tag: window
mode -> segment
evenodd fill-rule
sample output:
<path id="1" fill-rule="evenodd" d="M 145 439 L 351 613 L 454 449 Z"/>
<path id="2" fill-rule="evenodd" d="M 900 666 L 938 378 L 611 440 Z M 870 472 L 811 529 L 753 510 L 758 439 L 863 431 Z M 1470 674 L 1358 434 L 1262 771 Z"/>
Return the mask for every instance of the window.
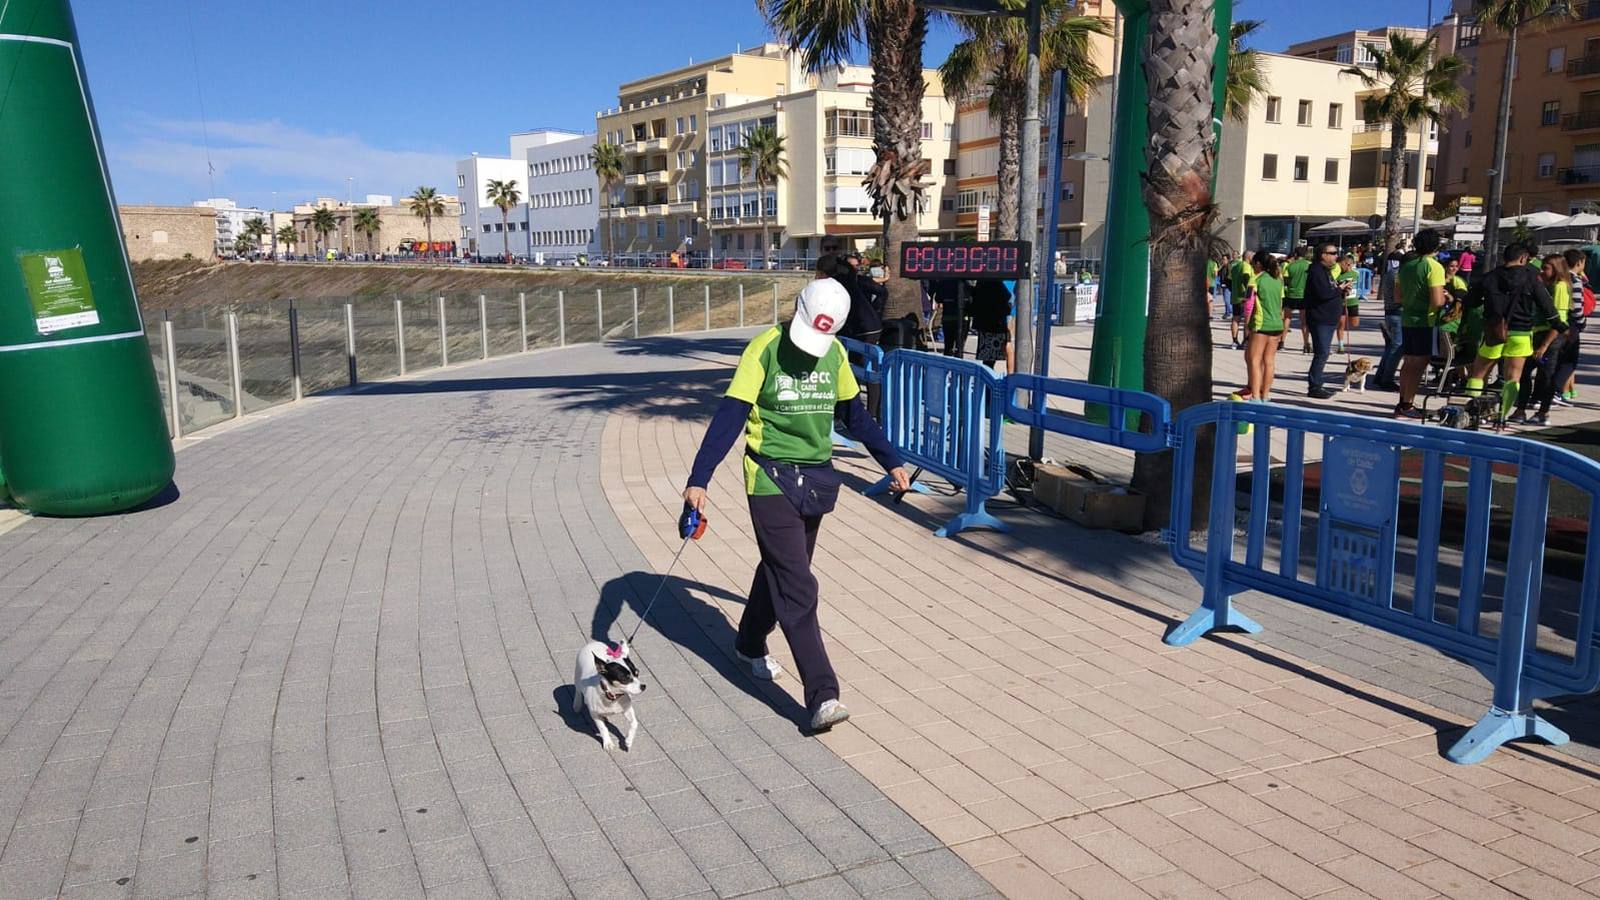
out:
<path id="1" fill-rule="evenodd" d="M 956 212 L 972 212 L 977 210 L 978 206 L 978 192 L 975 190 L 963 190 L 958 192 Z"/>
<path id="2" fill-rule="evenodd" d="M 954 198 L 943 198 L 942 205 L 942 212 L 954 212 L 955 203 Z"/>
<path id="3" fill-rule="evenodd" d="M 752 193 L 746 193 L 741 196 L 741 213 L 743 218 L 755 218 L 760 215 L 759 208 L 759 195 Z"/>
<path id="4" fill-rule="evenodd" d="M 457 181 L 458 185 L 458 189 L 465 189 L 465 175 L 458 173 Z"/>
<path id="5" fill-rule="evenodd" d="M 678 169 L 686 168 L 687 160 L 687 155 L 685 151 L 679 151 L 676 155 Z"/>
<path id="6" fill-rule="evenodd" d="M 681 134 L 685 133 L 685 128 L 686 122 L 685 118 L 680 116 L 676 118 L 676 134 L 682 135 Z"/>
<path id="7" fill-rule="evenodd" d="M 1301 126 L 1308 126 L 1312 125 L 1313 104 L 1312 100 L 1300 100 L 1298 103 L 1297 124 Z"/>
<path id="8" fill-rule="evenodd" d="M 697 114 L 691 114 L 689 117 L 689 131 L 693 132 L 697 131 Z"/>
<path id="9" fill-rule="evenodd" d="M 933 126 L 931 122 L 921 122 L 921 140 L 931 140 L 933 136 Z"/>
<path id="10" fill-rule="evenodd" d="M 722 151 L 722 133 L 720 128 L 713 128 L 709 135 L 709 151 L 714 153 Z"/>
<path id="11" fill-rule="evenodd" d="M 696 179 L 692 179 L 687 182 L 688 188 L 688 197 L 691 201 L 700 199 L 700 182 Z"/>
<path id="12" fill-rule="evenodd" d="M 1294 160 L 1293 180 L 1297 182 L 1304 182 L 1309 180 L 1309 157 L 1297 156 Z"/>
<path id="13" fill-rule="evenodd" d="M 1066 181 L 1062 183 L 1061 196 L 1062 201 L 1071 201 L 1075 199 L 1076 193 L 1075 183 L 1070 181 Z"/>
<path id="14" fill-rule="evenodd" d="M 837 109 L 828 111 L 825 123 L 825 137 L 847 137 L 872 138 L 873 132 L 871 116 L 870 112 L 862 110 L 844 110 Z"/>
<path id="15" fill-rule="evenodd" d="M 1543 102 L 1541 110 L 1541 118 L 1540 122 L 1541 126 L 1546 126 L 1558 124 L 1560 116 L 1560 104 L 1559 100 L 1552 100 Z"/>
<path id="16" fill-rule="evenodd" d="M 1464 132 L 1463 144 L 1465 148 L 1470 148 L 1472 145 L 1472 133 L 1470 129 Z"/>
<path id="17" fill-rule="evenodd" d="M 723 170 L 721 165 L 718 163 L 708 167 L 708 171 L 709 179 L 708 184 L 713 187 L 723 185 L 722 174 Z"/>
<path id="18" fill-rule="evenodd" d="M 954 122 L 950 122 L 944 124 L 944 140 L 949 141 L 954 139 Z"/>
<path id="19" fill-rule="evenodd" d="M 745 236 L 742 232 L 736 235 L 736 243 L 737 249 L 741 251 L 745 249 Z"/>
<path id="20" fill-rule="evenodd" d="M 1555 170 L 1555 154 L 1546 152 L 1539 155 L 1537 159 L 1537 177 L 1542 178 L 1548 178 L 1553 177 Z"/>
<path id="21" fill-rule="evenodd" d="M 1328 127 L 1331 129 L 1337 129 L 1342 128 L 1342 104 L 1335 103 L 1329 105 L 1328 118 Z"/>
<path id="22" fill-rule="evenodd" d="M 956 176 L 956 160 L 952 158 L 953 159 L 946 159 L 943 164 L 943 174 L 947 176 Z"/>
<path id="23" fill-rule="evenodd" d="M 1547 72 L 1559 72 L 1564 70 L 1566 61 L 1565 56 L 1565 46 L 1556 46 L 1549 49 L 1547 55 Z"/>
<path id="24" fill-rule="evenodd" d="M 664 238 L 666 233 L 665 228 L 665 220 L 661 220 L 657 219 L 655 223 L 655 236 L 659 239 Z"/>
<path id="25" fill-rule="evenodd" d="M 1325 159 L 1324 180 L 1328 183 L 1337 183 L 1339 179 L 1340 160 L 1336 159 Z"/>
<path id="26" fill-rule="evenodd" d="M 1266 100 L 1266 121 L 1270 123 L 1277 123 L 1281 121 L 1281 98 L 1270 96 Z"/>
<path id="27" fill-rule="evenodd" d="M 697 149 L 689 151 L 688 162 L 689 167 L 697 166 L 699 161 Z"/>
<path id="28" fill-rule="evenodd" d="M 1265 180 L 1276 180 L 1277 176 L 1277 170 L 1278 158 L 1276 154 L 1265 154 L 1263 158 L 1262 178 Z"/>
<path id="29" fill-rule="evenodd" d="M 642 220 L 637 223 L 636 236 L 639 238 L 648 238 L 648 223 Z"/>
<path id="30" fill-rule="evenodd" d="M 763 215 L 771 217 L 777 215 L 778 211 L 778 205 L 777 196 L 775 191 L 769 191 L 765 193 L 763 201 Z"/>

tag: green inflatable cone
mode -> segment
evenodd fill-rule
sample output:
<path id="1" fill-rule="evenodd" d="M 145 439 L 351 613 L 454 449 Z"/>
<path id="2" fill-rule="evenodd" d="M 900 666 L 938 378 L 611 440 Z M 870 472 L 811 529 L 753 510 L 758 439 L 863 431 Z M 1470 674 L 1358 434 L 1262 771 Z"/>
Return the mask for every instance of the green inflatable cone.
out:
<path id="1" fill-rule="evenodd" d="M 11 0 L 0 9 L 0 137 L 5 165 L 0 166 L 0 470 L 16 505 L 39 514 L 90 515 L 124 511 L 150 499 L 169 485 L 175 466 L 153 365 L 138 306 L 67 0 Z"/>

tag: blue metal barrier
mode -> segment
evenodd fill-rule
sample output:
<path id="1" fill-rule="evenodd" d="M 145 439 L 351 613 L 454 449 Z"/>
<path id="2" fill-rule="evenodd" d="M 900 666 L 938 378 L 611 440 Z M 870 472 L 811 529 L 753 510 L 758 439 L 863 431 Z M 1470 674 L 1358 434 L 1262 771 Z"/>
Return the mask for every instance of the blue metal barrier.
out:
<path id="1" fill-rule="evenodd" d="M 879 345 L 870 345 L 852 338 L 839 337 L 848 354 L 860 357 L 862 361 L 858 363 L 853 357 L 850 362 L 852 370 L 859 384 L 863 387 L 881 382 L 881 373 L 885 353 Z M 834 445 L 859 450 L 860 444 L 840 433 L 835 426 L 831 433 L 831 440 Z"/>
<path id="2" fill-rule="evenodd" d="M 886 355 L 881 375 L 883 387 L 881 421 L 887 437 L 908 463 L 947 480 L 966 493 L 966 510 L 935 532 L 943 538 L 975 526 L 1006 532 L 1009 528 L 987 512 L 985 502 L 1004 488 L 1003 412 L 1005 408 L 1003 380 L 981 363 L 910 350 L 896 350 Z M 890 486 L 887 477 L 867 491 L 868 496 L 886 493 Z"/>
<path id="3" fill-rule="evenodd" d="M 1371 269 L 1364 267 L 1358 267 L 1357 272 L 1358 276 L 1357 283 L 1357 297 L 1364 299 L 1368 298 L 1371 292 L 1373 282 L 1374 274 Z"/>
<path id="4" fill-rule="evenodd" d="M 1145 392 L 1113 388 L 1082 381 L 1045 378 L 1024 373 L 1005 378 L 1005 415 L 1018 424 L 1140 452 L 1158 452 L 1168 447 L 1168 433 L 1171 420 L 1170 404 L 1164 399 Z M 1109 412 L 1107 424 L 1049 411 L 1047 401 L 1051 396 L 1103 405 Z M 1149 433 L 1126 427 L 1128 412 L 1143 413 L 1152 425 Z M 1030 407 L 1017 404 L 1014 399 L 1018 390 L 1030 392 Z"/>
<path id="5" fill-rule="evenodd" d="M 1424 644 L 1474 664 L 1491 679 L 1494 691 L 1491 709 L 1445 755 L 1454 762 L 1477 763 L 1506 741 L 1533 736 L 1557 745 L 1568 737 L 1532 711 L 1533 699 L 1552 695 L 1589 693 L 1600 686 L 1600 656 L 1595 645 L 1600 606 L 1600 506 L 1600 465 L 1562 448 L 1528 440 L 1265 404 L 1217 402 L 1188 409 L 1177 418 L 1172 521 L 1172 556 L 1204 586 L 1203 605 L 1166 637 L 1167 644 L 1184 645 L 1213 629 L 1234 627 L 1255 633 L 1261 627 L 1233 608 L 1230 597 L 1250 589 L 1330 612 Z M 1589 495 L 1586 549 L 1570 635 L 1562 631 L 1555 640 L 1571 644 L 1570 654 L 1541 648 L 1538 643 L 1550 484 L 1557 477 Z M 1440 561 L 1447 464 L 1467 469 L 1464 532 L 1454 603 L 1439 581 L 1452 570 Z M 1484 587 L 1489 566 L 1494 481 L 1515 483 L 1499 610 Z M 1403 467 L 1419 513 L 1411 597 L 1396 602 L 1397 537 Z M 1198 429 L 1214 425 L 1215 443 L 1204 550 L 1194 547 L 1192 513 Z M 1238 424 L 1254 425 L 1249 510 L 1242 555 L 1235 553 Z M 1267 564 L 1272 484 L 1272 433 L 1282 430 L 1285 449 L 1276 565 Z M 1315 510 L 1305 511 L 1307 437 L 1323 441 Z M 1300 546 L 1307 514 L 1316 522 L 1315 581 L 1303 581 Z M 1420 465 L 1401 465 L 1406 450 L 1420 454 Z"/>

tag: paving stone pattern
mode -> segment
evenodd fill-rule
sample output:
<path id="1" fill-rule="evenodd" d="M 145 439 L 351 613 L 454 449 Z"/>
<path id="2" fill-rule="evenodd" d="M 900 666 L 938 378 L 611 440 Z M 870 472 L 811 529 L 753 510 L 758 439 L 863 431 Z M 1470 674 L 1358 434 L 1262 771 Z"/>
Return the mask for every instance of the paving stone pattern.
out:
<path id="1" fill-rule="evenodd" d="M 630 752 L 606 754 L 586 722 L 567 714 L 574 654 L 585 640 L 631 627 L 656 580 L 605 500 L 598 452 L 608 412 L 635 397 L 677 398 L 679 412 L 699 418 L 718 340 L 671 340 L 521 356 L 323 398 L 193 442 L 179 454 L 180 498 L 130 515 L 77 520 L 33 518 L 0 538 L 0 897 L 310 896 L 402 897 L 985 896 L 994 891 L 971 867 L 827 747 L 801 733 L 796 705 L 733 667 L 724 620 L 679 590 L 667 594 L 637 639 L 648 691 L 640 703 L 641 735 Z"/>
<path id="2" fill-rule="evenodd" d="M 821 741 L 1010 897 L 1594 896 L 1600 888 L 1600 768 L 1555 749 L 1517 744 L 1470 768 L 1448 763 L 1440 753 L 1484 707 L 1456 714 L 1254 637 L 1221 636 L 1173 649 L 1159 639 L 1189 605 L 1148 575 L 1155 561 L 1134 542 L 1080 541 L 1082 530 L 1025 513 L 1004 514 L 1020 527 L 1010 535 L 976 532 L 944 542 L 930 532 L 959 508 L 959 498 L 917 496 L 899 506 L 848 492 L 823 528 L 816 558 L 829 645 L 854 718 Z M 614 511 L 653 566 L 664 566 L 676 547 L 666 527 L 705 422 L 685 418 L 672 397 L 650 397 L 606 421 L 601 478 Z M 747 522 L 737 468 L 729 463 L 712 486 L 712 533 L 685 555 L 678 589 L 734 622 L 757 555 Z M 846 454 L 840 461 L 857 488 L 877 477 L 871 461 Z M 1365 629 L 1348 625 L 1346 644 L 1390 651 Z"/>

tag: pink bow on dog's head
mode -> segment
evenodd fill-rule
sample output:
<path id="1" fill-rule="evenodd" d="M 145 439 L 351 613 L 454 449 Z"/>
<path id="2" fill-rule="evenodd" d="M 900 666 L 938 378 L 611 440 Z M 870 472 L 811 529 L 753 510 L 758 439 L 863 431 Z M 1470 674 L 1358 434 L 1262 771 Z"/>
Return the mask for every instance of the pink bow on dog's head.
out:
<path id="1" fill-rule="evenodd" d="M 621 659 L 625 656 L 625 645 L 608 645 L 606 652 L 607 657 L 614 660 Z"/>

